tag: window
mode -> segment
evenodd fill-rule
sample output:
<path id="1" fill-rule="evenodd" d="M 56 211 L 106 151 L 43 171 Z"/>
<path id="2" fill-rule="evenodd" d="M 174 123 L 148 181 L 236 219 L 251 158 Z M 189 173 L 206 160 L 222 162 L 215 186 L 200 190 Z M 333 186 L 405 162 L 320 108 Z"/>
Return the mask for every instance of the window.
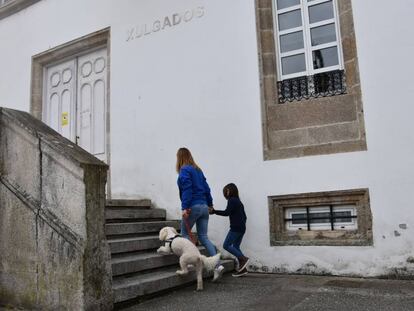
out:
<path id="1" fill-rule="evenodd" d="M 358 65 L 358 58 L 351 0 L 256 0 L 256 9 L 258 48 L 261 96 L 263 143 L 263 155 L 265 160 L 269 160 L 367 150 L 364 121 L 363 105 Z"/>
<path id="2" fill-rule="evenodd" d="M 279 60 L 279 76 L 281 80 L 335 70 L 343 68 L 342 59 L 340 56 L 337 15 L 334 0 L 276 0 L 276 13 Z"/>
<path id="3" fill-rule="evenodd" d="M 306 245 L 310 246 L 327 245 L 342 245 L 347 246 L 372 245 L 372 218 L 369 203 L 369 194 L 367 189 L 350 190 L 297 194 L 274 196 L 269 197 L 270 233 L 270 241 L 272 246 L 297 245 Z"/>
<path id="4" fill-rule="evenodd" d="M 352 205 L 341 205 L 339 206 L 325 206 L 317 207 L 295 208 L 289 208 L 285 210 L 286 216 L 285 214 L 286 229 L 291 230 L 353 230 L 357 229 L 356 214 L 356 208 Z"/>
<path id="5" fill-rule="evenodd" d="M 296 99 L 345 93 L 345 86 L 343 70 L 343 60 L 341 54 L 337 7 L 335 0 L 275 0 L 275 7 L 276 43 L 278 51 L 278 74 L 279 102 L 282 103 Z"/>

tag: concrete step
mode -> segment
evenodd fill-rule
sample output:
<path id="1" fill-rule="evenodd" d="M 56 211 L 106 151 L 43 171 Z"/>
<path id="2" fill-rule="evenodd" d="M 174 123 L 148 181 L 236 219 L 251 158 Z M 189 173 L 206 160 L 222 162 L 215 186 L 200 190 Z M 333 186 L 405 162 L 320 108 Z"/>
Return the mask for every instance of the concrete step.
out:
<path id="1" fill-rule="evenodd" d="M 165 220 L 166 215 L 166 211 L 163 209 L 142 209 L 131 207 L 107 207 L 105 211 L 105 216 L 107 220 L 126 220 L 130 221 L 139 220 L 157 219 L 161 220 Z"/>
<path id="2" fill-rule="evenodd" d="M 153 233 L 151 232 L 157 233 L 164 227 L 168 226 L 173 227 L 178 230 L 180 227 L 180 220 L 172 220 L 170 221 L 161 221 L 139 222 L 117 223 L 109 223 L 105 225 L 106 236 L 107 235 L 111 236 L 116 235 L 130 234 L 141 233 Z"/>
<path id="3" fill-rule="evenodd" d="M 118 199 L 114 199 L 110 200 L 106 200 L 106 206 L 109 207 L 131 207 L 147 209 L 151 208 L 151 200 L 146 199 L 138 200 Z"/>
<path id="4" fill-rule="evenodd" d="M 150 252 L 129 253 L 125 254 L 119 254 L 112 258 L 111 262 L 112 264 L 112 272 L 113 276 L 115 276 L 132 273 L 143 271 L 171 265 L 176 264 L 178 265 L 178 258 L 175 254 L 165 255 L 158 254 L 158 253 L 154 250 Z M 206 249 L 200 246 L 199 249 L 202 254 L 206 255 L 207 253 Z"/>
<path id="5" fill-rule="evenodd" d="M 152 235 L 148 236 L 128 237 L 117 237 L 108 239 L 110 250 L 112 254 L 119 253 L 133 252 L 158 248 L 161 244 L 161 242 L 158 235 Z"/>
<path id="6" fill-rule="evenodd" d="M 190 272 L 187 276 L 179 276 L 174 272 L 178 269 L 178 265 L 167 268 L 161 268 L 152 272 L 144 274 L 140 273 L 123 277 L 115 277 L 113 281 L 114 297 L 114 303 L 120 303 L 128 300 L 140 298 L 145 296 L 177 287 L 189 283 L 196 281 L 196 276 L 194 271 Z M 234 264 L 233 260 L 224 260 L 223 264 L 228 272 L 234 270 Z M 211 271 L 208 276 L 212 275 Z M 203 282 L 207 282 L 206 278 Z M 207 275 L 204 271 L 205 277 Z"/>

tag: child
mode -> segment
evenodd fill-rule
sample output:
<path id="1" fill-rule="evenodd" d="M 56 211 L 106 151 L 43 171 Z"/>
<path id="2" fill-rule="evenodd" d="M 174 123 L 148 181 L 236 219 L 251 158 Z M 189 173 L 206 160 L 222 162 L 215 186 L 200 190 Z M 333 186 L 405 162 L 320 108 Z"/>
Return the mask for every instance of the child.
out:
<path id="1" fill-rule="evenodd" d="M 249 258 L 245 257 L 240 248 L 241 243 L 246 230 L 246 222 L 247 218 L 244 209 L 243 205 L 239 198 L 238 188 L 235 184 L 231 183 L 223 187 L 223 195 L 228 201 L 226 210 L 222 211 L 216 210 L 211 207 L 210 209 L 210 213 L 222 216 L 229 216 L 230 220 L 230 229 L 223 244 L 224 249 L 234 255 L 238 260 L 239 264 L 239 268 L 236 273 L 233 274 L 234 277 L 239 277 L 247 274 L 247 265 L 249 261 Z"/>

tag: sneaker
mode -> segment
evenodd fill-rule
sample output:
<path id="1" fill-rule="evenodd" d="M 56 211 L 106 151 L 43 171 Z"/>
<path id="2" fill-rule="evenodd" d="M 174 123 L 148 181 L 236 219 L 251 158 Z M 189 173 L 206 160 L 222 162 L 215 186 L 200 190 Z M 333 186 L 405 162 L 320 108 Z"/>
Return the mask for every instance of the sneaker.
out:
<path id="1" fill-rule="evenodd" d="M 219 280 L 222 276 L 224 272 L 224 266 L 221 265 L 219 266 L 218 267 L 214 269 L 214 273 L 213 282 L 215 282 Z"/>
<path id="2" fill-rule="evenodd" d="M 237 271 L 239 272 L 246 268 L 248 264 L 249 260 L 249 258 L 247 257 L 242 257 L 238 260 L 239 262 L 239 267 Z"/>
<path id="3" fill-rule="evenodd" d="M 246 268 L 243 269 L 243 270 L 236 272 L 231 275 L 234 277 L 240 277 L 246 275 L 248 272 Z"/>

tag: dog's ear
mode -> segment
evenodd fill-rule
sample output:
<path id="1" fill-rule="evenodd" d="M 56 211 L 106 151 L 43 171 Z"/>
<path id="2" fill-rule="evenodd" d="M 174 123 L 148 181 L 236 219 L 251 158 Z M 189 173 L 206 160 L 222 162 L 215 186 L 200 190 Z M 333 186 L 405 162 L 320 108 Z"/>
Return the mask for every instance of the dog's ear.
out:
<path id="1" fill-rule="evenodd" d="M 168 233 L 168 231 L 166 227 L 165 227 L 161 229 L 159 233 L 159 240 L 161 241 L 165 241 L 167 237 Z"/>
<path id="2" fill-rule="evenodd" d="M 171 227 L 171 231 L 176 235 L 178 235 L 178 234 L 177 230 L 173 227 Z"/>
<path id="3" fill-rule="evenodd" d="M 168 234 L 166 235 L 170 237 L 178 235 L 178 233 L 175 229 L 174 227 L 166 227 L 167 231 Z"/>

